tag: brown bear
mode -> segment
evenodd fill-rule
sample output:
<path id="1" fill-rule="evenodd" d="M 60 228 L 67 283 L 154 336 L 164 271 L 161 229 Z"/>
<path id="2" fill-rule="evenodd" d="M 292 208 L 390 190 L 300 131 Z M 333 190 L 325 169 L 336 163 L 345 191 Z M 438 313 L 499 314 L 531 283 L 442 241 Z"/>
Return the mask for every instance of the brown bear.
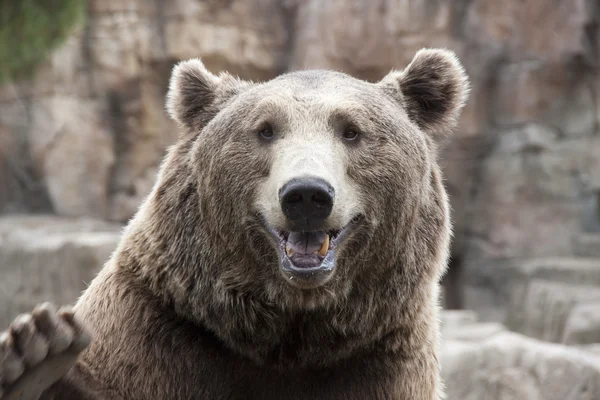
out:
<path id="1" fill-rule="evenodd" d="M 393 71 L 376 83 L 366 82 L 338 72 L 320 70 L 291 72 L 262 83 L 245 82 L 226 74 L 212 75 L 198 59 L 182 62 L 173 69 L 166 109 L 182 129 L 178 140 L 166 156 L 154 188 L 126 228 L 117 250 L 71 311 L 56 312 L 47 304 L 18 319 L 0 339 L 0 377 L 6 398 L 36 398 L 43 389 L 42 399 L 112 399 L 135 400 L 162 399 L 382 399 L 435 400 L 444 398 L 438 359 L 438 283 L 446 267 L 451 232 L 447 199 L 436 157 L 437 141 L 454 127 L 467 96 L 469 81 L 452 51 L 423 49 L 403 71 Z M 77 355 L 88 342 L 87 331 L 94 338 L 76 361 Z"/>

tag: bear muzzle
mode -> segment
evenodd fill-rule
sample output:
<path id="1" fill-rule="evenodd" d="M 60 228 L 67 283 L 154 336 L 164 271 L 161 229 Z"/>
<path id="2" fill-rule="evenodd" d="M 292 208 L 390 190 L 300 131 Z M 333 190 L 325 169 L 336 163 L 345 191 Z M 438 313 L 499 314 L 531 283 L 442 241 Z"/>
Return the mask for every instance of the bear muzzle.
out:
<path id="1" fill-rule="evenodd" d="M 333 275 L 336 264 L 336 256 L 338 247 L 350 233 L 360 217 L 356 217 L 343 228 L 326 231 L 282 231 L 269 227 L 269 230 L 277 242 L 281 271 L 286 279 L 291 285 L 303 289 L 311 289 L 324 285 Z"/>

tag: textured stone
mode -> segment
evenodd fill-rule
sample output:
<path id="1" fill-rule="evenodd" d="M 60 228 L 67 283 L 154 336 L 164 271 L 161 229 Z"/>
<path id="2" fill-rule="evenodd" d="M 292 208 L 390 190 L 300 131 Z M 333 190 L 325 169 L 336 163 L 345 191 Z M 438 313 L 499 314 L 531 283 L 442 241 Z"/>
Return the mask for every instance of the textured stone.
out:
<path id="1" fill-rule="evenodd" d="M 444 329 L 442 332 L 442 338 L 445 340 L 457 340 L 475 342 L 485 340 L 503 332 L 507 331 L 507 328 L 502 324 L 491 322 L 483 322 L 463 326 L 452 329 Z"/>
<path id="2" fill-rule="evenodd" d="M 489 281 L 479 286 L 504 288 L 490 296 L 499 301 L 494 306 L 505 309 L 506 323 L 511 329 L 537 338 L 560 343 L 564 335 L 566 323 L 574 307 L 580 303 L 600 298 L 600 259 L 572 258 L 555 258 L 553 259 L 515 260 L 511 263 L 506 263 L 501 267 L 487 269 Z M 471 299 L 470 303 L 474 303 L 476 299 Z"/>
<path id="3" fill-rule="evenodd" d="M 89 0 L 88 3 L 89 11 L 93 13 L 115 13 L 132 12 L 148 14 L 155 12 L 154 2 L 150 2 L 141 0 L 129 0 L 125 1 L 121 0 Z"/>
<path id="4" fill-rule="evenodd" d="M 559 138 L 559 134 L 558 130 L 549 126 L 536 123 L 524 124 L 520 129 L 515 129 L 504 133 L 498 138 L 497 151 L 504 154 L 517 154 L 527 152 L 539 152 L 551 150 L 556 146 L 556 143 Z"/>
<path id="5" fill-rule="evenodd" d="M 288 34 L 283 13 L 278 0 L 260 0 L 258 1 L 228 1 L 222 2 L 208 1 L 204 2 L 176 1 L 172 6 L 165 9 L 166 19 L 164 23 L 165 39 L 167 46 L 167 57 L 176 60 L 201 57 L 208 69 L 215 72 L 227 71 L 247 79 L 261 80 L 273 77 L 284 68 L 285 52 Z"/>
<path id="6" fill-rule="evenodd" d="M 379 79 L 392 68 L 400 68 L 408 63 L 415 51 L 422 47 L 447 46 L 453 44 L 449 34 L 452 11 L 448 2 L 436 0 L 430 0 L 419 3 L 407 1 L 389 1 L 381 0 L 365 2 L 336 0 L 324 3 L 316 0 L 297 2 L 294 48 L 294 52 L 291 64 L 291 69 L 318 68 L 331 68 L 341 70 L 366 79 Z"/>
<path id="7" fill-rule="evenodd" d="M 0 270 L 2 277 L 0 281 L 0 326 L 6 326 L 20 313 L 29 311 L 37 304 L 44 301 L 50 301 L 59 304 L 73 304 L 116 247 L 120 234 L 120 226 L 88 218 L 73 219 L 45 216 L 15 216 L 0 218 Z"/>
<path id="8" fill-rule="evenodd" d="M 44 192 L 43 187 L 32 173 L 31 168 L 31 161 L 28 153 L 27 142 L 22 136 L 14 135 L 5 127 L 0 123 L 0 214 L 4 213 L 25 212 L 31 210 L 43 210 L 47 211 L 51 210 L 51 206 Z M 2 107 L 0 107 L 0 122 L 2 117 Z"/>
<path id="9" fill-rule="evenodd" d="M 479 342 L 457 341 L 450 340 L 443 343 L 441 357 L 443 379 L 446 383 L 447 400 L 566 400 L 593 400 L 600 397 L 600 357 L 564 346 L 548 344 L 513 333 L 504 332 L 496 334 L 485 340 Z"/>
<path id="10" fill-rule="evenodd" d="M 570 312 L 565 323 L 565 327 L 563 331 L 562 342 L 568 344 L 600 344 L 600 296 L 597 296 L 599 300 L 595 301 L 585 299 L 580 303 L 575 305 Z"/>
<path id="11" fill-rule="evenodd" d="M 600 343 L 595 343 L 593 344 L 584 345 L 572 346 L 579 349 L 581 349 L 580 350 L 593 355 L 600 357 Z"/>
<path id="12" fill-rule="evenodd" d="M 513 307 L 510 311 L 512 328 L 529 336 L 552 342 L 561 342 L 566 333 L 567 321 L 578 304 L 594 300 L 600 301 L 600 286 L 581 285 L 543 280 L 532 280 L 527 286 L 523 303 L 519 304 L 518 297 L 514 302 Z M 518 315 L 522 310 L 522 317 L 519 324 L 515 323 L 518 319 L 514 317 Z"/>
<path id="13" fill-rule="evenodd" d="M 504 64 L 498 67 L 498 91 L 495 97 L 493 121 L 499 125 L 510 125 L 542 121 L 559 127 L 566 136 L 579 136 L 590 135 L 595 129 L 596 122 L 594 96 L 590 85 L 593 79 L 593 75 L 582 75 L 581 71 L 570 63 L 550 63 L 544 60 L 536 59 Z"/>
<path id="14" fill-rule="evenodd" d="M 502 324 L 491 322 L 479 322 L 479 316 L 472 310 L 443 310 L 441 314 L 441 335 L 444 341 L 451 341 L 455 340 L 468 341 L 482 341 L 507 330 Z"/>
<path id="15" fill-rule="evenodd" d="M 40 175 L 44 176 L 47 189 L 54 208 L 59 214 L 67 216 L 92 216 L 105 218 L 108 210 L 108 187 L 111 171 L 114 161 L 114 152 L 112 136 L 103 115 L 106 111 L 100 103 L 93 101 L 85 101 L 72 97 L 54 96 L 34 100 L 31 109 L 31 117 L 29 139 L 34 165 Z"/>
<path id="16" fill-rule="evenodd" d="M 168 78 L 172 66 L 168 63 L 161 66 L 154 65 L 139 79 L 129 82 L 114 93 L 113 104 L 119 111 L 118 116 L 115 120 L 119 134 L 115 137 L 117 153 L 117 162 L 114 170 L 111 188 L 111 200 L 108 218 L 117 221 L 125 221 L 133 215 L 137 209 L 141 200 L 149 193 L 155 182 L 157 170 L 167 146 L 171 145 L 175 140 L 177 129 L 174 122 L 169 119 L 164 111 L 164 101 L 167 87 L 163 84 Z"/>
<path id="17" fill-rule="evenodd" d="M 536 281 L 545 281 L 561 283 L 566 287 L 573 285 L 579 285 L 600 286 L 600 260 L 591 258 L 538 258 L 534 259 L 503 259 L 491 260 L 479 263 L 469 263 L 469 268 L 465 274 L 465 304 L 477 312 L 482 321 L 505 321 L 511 329 L 521 330 L 525 323 L 525 319 L 529 317 L 525 312 L 525 303 L 530 283 Z M 540 313 L 534 307 L 530 310 L 534 319 Z"/>
<path id="18" fill-rule="evenodd" d="M 484 45 L 502 48 L 507 54 L 513 58 L 525 55 L 543 57 L 550 59 L 559 59 L 583 53 L 586 24 L 595 17 L 585 0 L 577 0 L 548 4 L 546 0 L 534 0 L 524 3 L 518 0 L 510 0 L 500 3 L 487 0 L 475 0 L 469 6 L 466 12 L 464 32 L 470 40 Z"/>
<path id="19" fill-rule="evenodd" d="M 63 95 L 86 96 L 90 94 L 89 76 L 86 67 L 87 62 L 86 55 L 82 50 L 84 46 L 84 25 L 79 25 L 74 27 L 70 35 L 49 55 L 47 61 L 37 68 L 35 74 L 28 80 L 22 80 L 18 82 L 11 82 L 5 85 L 0 85 L 0 102 L 4 103 L 14 101 L 26 101 L 30 97 L 46 96 L 58 94 Z"/>
<path id="20" fill-rule="evenodd" d="M 497 304 L 505 301 L 506 297 L 495 298 L 490 292 L 504 292 L 505 288 L 491 288 L 488 271 L 497 268 L 497 276 L 513 273 L 503 269 L 511 258 L 586 255 L 591 253 L 578 253 L 576 238 L 583 229 L 598 229 L 593 185 L 599 180 L 598 105 L 597 52 L 588 44 L 595 43 L 598 8 L 594 3 L 577 0 L 550 7 L 541 1 L 496 3 L 484 0 L 464 3 L 462 26 L 458 27 L 469 51 L 462 54 L 467 68 L 473 78 L 474 96 L 464 112 L 475 111 L 487 124 L 476 124 L 477 118 L 469 117 L 467 127 L 471 132 L 482 126 L 493 147 L 484 146 L 482 161 L 466 169 L 461 163 L 467 156 L 451 157 L 444 167 L 449 170 L 448 185 L 455 188 L 452 201 L 458 221 L 458 235 L 454 251 L 466 258 L 463 275 L 466 280 L 477 280 L 484 286 L 470 285 L 465 290 L 465 305 L 483 310 L 482 318 L 503 316 L 505 312 Z"/>
<path id="21" fill-rule="evenodd" d="M 443 310 L 441 314 L 440 322 L 443 330 L 453 330 L 461 327 L 467 325 L 471 325 L 477 323 L 478 319 L 477 315 L 474 311 L 470 310 Z"/>
<path id="22" fill-rule="evenodd" d="M 90 36 L 87 43 L 90 53 L 90 60 L 93 64 L 93 81 L 95 89 L 99 91 L 118 87 L 126 81 L 138 77 L 141 73 L 144 59 L 149 58 L 151 38 L 149 21 L 138 13 L 132 11 L 118 13 L 100 14 L 94 18 L 90 28 Z"/>
<path id="23" fill-rule="evenodd" d="M 575 246 L 575 250 L 577 255 L 583 257 L 593 257 L 600 258 L 600 232 L 595 234 L 582 234 L 577 236 Z M 599 210 L 598 212 L 600 215 L 600 202 L 598 206 Z"/>
<path id="24" fill-rule="evenodd" d="M 481 167 L 478 177 L 480 183 L 470 205 L 472 209 L 469 218 L 470 236 L 466 238 L 466 251 L 472 259 L 479 261 L 492 258 L 568 256 L 575 254 L 574 239 L 581 231 L 583 219 L 582 214 L 586 202 L 582 183 L 586 179 L 592 180 L 597 175 L 598 155 L 600 151 L 600 137 L 590 137 L 579 140 L 556 140 L 558 131 L 537 124 L 500 132 L 496 140 L 497 150 L 487 158 Z"/>

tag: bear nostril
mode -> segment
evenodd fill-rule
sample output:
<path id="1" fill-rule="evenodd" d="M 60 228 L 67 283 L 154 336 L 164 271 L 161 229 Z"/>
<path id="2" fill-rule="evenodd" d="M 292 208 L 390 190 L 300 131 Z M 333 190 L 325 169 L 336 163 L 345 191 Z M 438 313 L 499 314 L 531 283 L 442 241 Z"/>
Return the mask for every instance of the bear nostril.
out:
<path id="1" fill-rule="evenodd" d="M 305 178 L 303 179 L 294 179 L 285 184 L 279 192 L 281 207 L 283 212 L 290 222 L 303 225 L 308 224 L 307 228 L 317 226 L 323 223 L 333 210 L 334 189 L 324 180 L 316 178 Z"/>
<path id="2" fill-rule="evenodd" d="M 303 199 L 301 194 L 297 193 L 293 193 L 287 198 L 287 202 L 292 203 L 301 203 Z"/>
<path id="3" fill-rule="evenodd" d="M 319 207 L 324 207 L 329 206 L 331 202 L 331 198 L 326 194 L 320 192 L 313 194 L 313 195 L 311 199 L 314 204 Z"/>

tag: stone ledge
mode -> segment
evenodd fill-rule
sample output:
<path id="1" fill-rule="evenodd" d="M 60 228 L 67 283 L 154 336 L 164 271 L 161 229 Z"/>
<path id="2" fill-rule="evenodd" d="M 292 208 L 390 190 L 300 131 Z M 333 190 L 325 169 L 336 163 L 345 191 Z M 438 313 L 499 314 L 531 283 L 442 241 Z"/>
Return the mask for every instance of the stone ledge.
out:
<path id="1" fill-rule="evenodd" d="M 520 400 L 588 400 L 600 398 L 600 357 L 591 352 L 560 345 L 546 343 L 514 333 L 500 332 L 482 341 L 448 340 L 443 342 L 441 355 L 442 373 L 446 388 L 447 400 L 499 400 L 503 399 Z"/>
<path id="2" fill-rule="evenodd" d="M 3 306 L 0 310 L 0 326 L 6 326 L 20 313 L 29 311 L 37 304 L 44 301 L 50 301 L 58 305 L 73 304 L 108 259 L 117 246 L 121 233 L 121 226 L 87 218 L 68 218 L 43 215 L 37 216 L 8 216 L 0 218 L 0 273 L 3 278 L 0 282 L 0 302 Z"/>

